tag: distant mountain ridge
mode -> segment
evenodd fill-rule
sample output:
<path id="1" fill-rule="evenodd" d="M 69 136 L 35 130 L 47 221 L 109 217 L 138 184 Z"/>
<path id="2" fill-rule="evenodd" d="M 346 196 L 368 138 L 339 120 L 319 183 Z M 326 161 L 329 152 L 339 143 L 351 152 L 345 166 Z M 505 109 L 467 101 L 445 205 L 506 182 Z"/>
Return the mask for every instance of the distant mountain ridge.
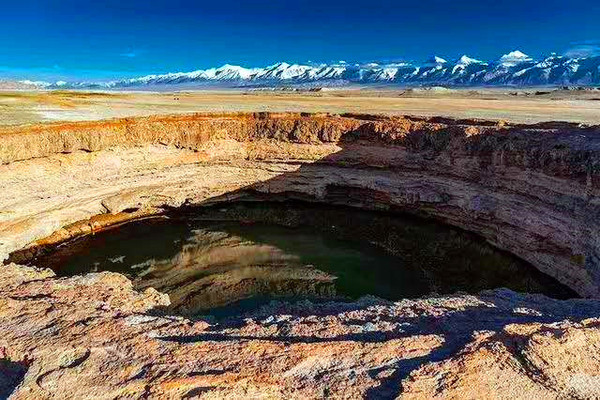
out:
<path id="1" fill-rule="evenodd" d="M 600 55 L 574 58 L 555 54 L 540 60 L 536 60 L 520 51 L 515 50 L 492 62 L 481 61 L 465 55 L 454 61 L 448 61 L 439 57 L 433 57 L 424 63 L 350 64 L 342 62 L 333 64 L 309 65 L 289 64 L 284 62 L 262 68 L 248 68 L 226 64 L 222 67 L 194 71 L 142 76 L 138 78 L 126 79 L 103 82 L 21 82 L 45 88 L 133 88 L 168 85 L 189 85 L 207 83 L 226 83 L 230 85 L 242 85 L 271 86 L 316 83 L 344 85 L 353 83 L 366 84 L 374 83 L 413 86 L 433 85 L 452 86 L 524 86 L 569 85 L 589 86 L 600 85 Z"/>

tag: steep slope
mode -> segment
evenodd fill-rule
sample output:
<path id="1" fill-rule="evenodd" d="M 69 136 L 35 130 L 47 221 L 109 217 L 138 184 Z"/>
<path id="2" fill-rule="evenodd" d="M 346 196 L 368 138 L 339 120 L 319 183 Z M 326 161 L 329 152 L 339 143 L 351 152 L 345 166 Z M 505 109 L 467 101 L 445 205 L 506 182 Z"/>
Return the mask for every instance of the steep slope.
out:
<path id="1" fill-rule="evenodd" d="M 397 209 L 433 217 L 443 222 L 479 234 L 489 242 L 520 257 L 585 296 L 600 296 L 599 169 L 600 161 L 599 128 L 563 123 L 520 125 L 438 118 L 382 117 L 363 115 L 260 114 L 202 114 L 32 126 L 3 129 L 0 153 L 0 185 L 0 258 L 71 223 L 83 221 L 83 230 L 91 223 L 86 219 L 100 213 L 103 218 L 133 209 L 154 214 L 162 209 L 230 200 L 253 193 L 368 208 Z M 110 152 L 112 148 L 143 148 L 149 145 L 176 149 L 163 162 L 151 148 L 127 170 L 127 160 Z M 75 159 L 90 157 L 96 161 L 75 166 Z M 139 215 L 125 213 L 130 219 Z"/>

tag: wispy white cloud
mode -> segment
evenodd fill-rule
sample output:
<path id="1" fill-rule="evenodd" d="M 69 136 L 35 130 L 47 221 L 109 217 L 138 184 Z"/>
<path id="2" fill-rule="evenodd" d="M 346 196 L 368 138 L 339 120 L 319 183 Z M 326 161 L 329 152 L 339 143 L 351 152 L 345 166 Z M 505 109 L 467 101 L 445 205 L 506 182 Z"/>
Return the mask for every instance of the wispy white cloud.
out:
<path id="1" fill-rule="evenodd" d="M 137 57 L 138 53 L 133 51 L 128 51 L 130 52 L 121 53 L 120 56 L 123 57 L 132 58 Z"/>
<path id="2" fill-rule="evenodd" d="M 594 40 L 587 40 L 581 42 L 573 43 L 573 46 L 564 53 L 565 56 L 570 57 L 583 57 L 600 56 L 600 41 Z"/>

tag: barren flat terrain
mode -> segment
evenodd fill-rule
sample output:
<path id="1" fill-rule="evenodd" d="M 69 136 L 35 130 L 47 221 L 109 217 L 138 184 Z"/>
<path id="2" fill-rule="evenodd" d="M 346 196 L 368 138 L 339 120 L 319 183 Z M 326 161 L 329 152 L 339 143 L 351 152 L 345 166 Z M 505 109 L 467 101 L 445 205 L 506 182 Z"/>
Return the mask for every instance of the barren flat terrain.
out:
<path id="1" fill-rule="evenodd" d="M 475 118 L 501 120 L 523 123 L 546 121 L 567 121 L 594 124 L 600 123 L 600 91 L 554 90 L 532 90 L 488 89 L 469 90 L 425 89 L 403 90 L 346 89 L 342 90 L 325 90 L 317 92 L 231 90 L 223 91 L 153 92 L 9 91 L 0 92 L 0 125 L 15 125 L 62 120 L 69 121 L 94 120 L 120 117 L 216 111 L 267 111 L 322 112 L 339 113 L 352 112 L 399 115 L 445 116 L 457 118 Z"/>

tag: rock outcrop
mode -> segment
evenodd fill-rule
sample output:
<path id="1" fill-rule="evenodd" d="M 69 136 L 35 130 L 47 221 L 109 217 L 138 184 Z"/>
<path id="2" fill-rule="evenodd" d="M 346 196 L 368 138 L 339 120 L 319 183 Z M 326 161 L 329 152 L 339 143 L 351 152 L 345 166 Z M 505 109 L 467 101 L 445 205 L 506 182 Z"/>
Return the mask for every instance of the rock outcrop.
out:
<path id="1" fill-rule="evenodd" d="M 460 295 L 392 303 L 366 297 L 355 303 L 301 304 L 273 303 L 250 314 L 217 324 L 209 320 L 190 320 L 160 314 L 169 299 L 152 289 L 138 294 L 124 276 L 108 272 L 57 280 L 50 271 L 8 264 L 0 270 L 0 354 L 8 362 L 25 366 L 26 372 L 16 384 L 11 399 L 87 398 L 92 399 L 132 398 L 396 398 L 470 398 L 474 399 L 567 398 L 597 398 L 600 392 L 600 328 L 600 304 L 595 300 L 555 301 L 542 296 L 528 296 L 500 290 L 473 296 Z"/>
<path id="2" fill-rule="evenodd" d="M 495 246 L 512 252 L 586 297 L 600 296 L 600 128 L 558 123 L 523 125 L 441 119 L 395 118 L 353 115 L 233 114 L 162 117 L 8 128 L 0 132 L 0 256 L 17 262 L 61 241 L 114 224 L 180 207 L 197 206 L 238 199 L 296 199 L 376 209 L 400 210 L 431 217 L 479 234 Z M 368 298 L 349 304 L 288 304 L 280 302 L 223 323 L 165 315 L 168 297 L 151 288 L 140 294 L 121 274 L 105 273 L 58 279 L 48 270 L 7 263 L 0 268 L 0 370 L 12 371 L 10 380 L 0 382 L 1 391 L 14 389 L 13 398 L 226 398 L 394 398 L 599 398 L 600 303 L 595 299 L 560 301 L 498 289 L 475 296 L 458 295 L 392 303 Z"/>

